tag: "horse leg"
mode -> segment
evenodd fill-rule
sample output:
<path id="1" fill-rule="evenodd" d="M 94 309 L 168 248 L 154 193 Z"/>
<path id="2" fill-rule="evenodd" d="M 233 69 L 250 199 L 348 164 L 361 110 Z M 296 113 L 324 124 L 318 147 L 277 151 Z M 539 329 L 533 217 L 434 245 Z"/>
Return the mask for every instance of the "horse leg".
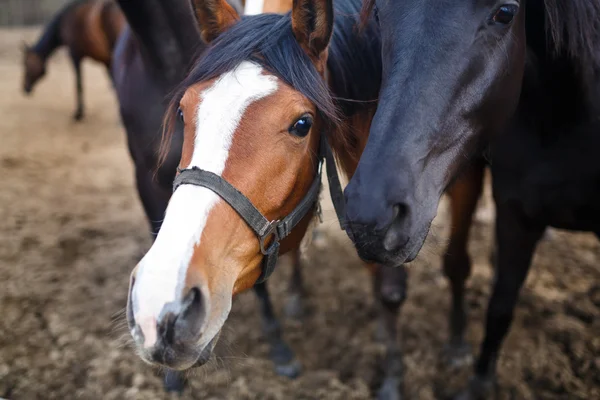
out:
<path id="1" fill-rule="evenodd" d="M 451 226 L 450 241 L 444 258 L 443 267 L 444 272 L 449 281 L 452 298 L 452 305 L 449 318 L 450 336 L 447 348 L 450 365 L 459 365 L 464 363 L 470 355 L 471 351 L 464 339 L 464 334 L 467 322 L 467 317 L 464 304 L 465 284 L 471 272 L 471 260 L 467 252 L 468 238 L 473 216 L 482 191 L 484 164 L 478 163 L 473 165 L 447 190 L 451 203 Z"/>
<path id="2" fill-rule="evenodd" d="M 291 276 L 288 288 L 288 298 L 285 309 L 286 315 L 291 318 L 299 319 L 303 316 L 304 310 L 303 300 L 304 296 L 304 288 L 301 267 L 300 249 L 295 249 L 289 253 L 292 258 L 292 276 Z"/>
<path id="3" fill-rule="evenodd" d="M 496 365 L 500 347 L 512 323 L 514 309 L 518 299 L 519 292 L 526 278 L 530 267 L 531 259 L 537 243 L 544 233 L 545 227 L 529 220 L 517 210 L 504 204 L 497 206 L 496 230 L 497 250 L 496 272 L 493 290 L 487 312 L 485 338 L 481 347 L 481 352 L 475 366 L 475 373 L 466 392 L 461 395 L 460 399 L 472 399 L 489 398 L 495 382 Z"/>
<path id="4" fill-rule="evenodd" d="M 393 267 L 377 265 L 375 271 L 373 282 L 375 298 L 379 309 L 380 335 L 386 345 L 386 353 L 384 363 L 384 379 L 377 396 L 378 400 L 401 400 L 401 390 L 403 378 L 403 366 L 402 353 L 397 336 L 397 321 L 400 308 L 407 296 L 407 273 L 405 266 Z"/>
<path id="5" fill-rule="evenodd" d="M 82 59 L 75 51 L 71 51 L 70 54 L 72 63 L 73 63 L 76 79 L 76 100 L 77 104 L 75 113 L 73 117 L 75 121 L 79 121 L 83 119 L 84 113 L 82 81 L 81 64 Z"/>
<path id="6" fill-rule="evenodd" d="M 291 378 L 297 377 L 301 371 L 301 366 L 295 357 L 295 355 L 286 342 L 282 339 L 281 326 L 274 313 L 266 282 L 262 282 L 254 286 L 254 290 L 259 300 L 262 320 L 263 332 L 270 346 L 270 357 L 275 365 L 275 370 L 277 374 Z"/>

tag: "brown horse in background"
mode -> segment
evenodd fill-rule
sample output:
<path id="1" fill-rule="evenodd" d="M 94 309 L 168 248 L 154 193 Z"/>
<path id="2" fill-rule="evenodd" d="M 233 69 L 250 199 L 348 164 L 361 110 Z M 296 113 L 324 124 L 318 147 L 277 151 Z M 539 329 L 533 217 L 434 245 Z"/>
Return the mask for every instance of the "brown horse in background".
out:
<path id="1" fill-rule="evenodd" d="M 105 65 L 109 71 L 111 65 L 113 48 L 126 23 L 125 19 L 117 4 L 109 0 L 75 0 L 64 7 L 57 13 L 46 27 L 40 38 L 34 46 L 24 45 L 24 73 L 23 89 L 26 94 L 30 94 L 35 84 L 46 74 L 46 62 L 56 49 L 62 46 L 68 47 L 70 57 L 74 67 L 76 78 L 77 107 L 74 116 L 74 120 L 81 120 L 84 115 L 82 88 L 81 65 L 83 58 L 88 57 Z"/>

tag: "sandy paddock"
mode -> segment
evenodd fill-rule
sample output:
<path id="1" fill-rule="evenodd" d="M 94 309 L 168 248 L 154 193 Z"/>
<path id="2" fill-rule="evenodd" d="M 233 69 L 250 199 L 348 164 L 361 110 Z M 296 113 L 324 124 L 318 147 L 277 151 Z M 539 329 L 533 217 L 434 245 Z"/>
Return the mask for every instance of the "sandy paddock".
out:
<path id="1" fill-rule="evenodd" d="M 31 39 L 38 30 L 0 30 L 0 273 L 0 397 L 15 399 L 169 399 L 162 391 L 159 373 L 139 360 L 123 339 L 122 310 L 125 304 L 129 272 L 150 245 L 149 231 L 133 185 L 133 174 L 115 98 L 103 69 L 90 63 L 83 65 L 87 119 L 77 125 L 70 120 L 74 107 L 74 76 L 63 52 L 49 64 L 49 74 L 30 99 L 22 96 L 19 89 L 21 76 L 19 47 L 21 39 Z M 376 320 L 368 277 L 345 235 L 338 230 L 331 207 L 325 214 L 324 239 L 308 248 L 305 260 L 308 313 L 302 322 L 284 320 L 285 336 L 305 367 L 302 377 L 292 381 L 275 375 L 267 358 L 267 345 L 261 336 L 257 305 L 252 292 L 238 297 L 216 353 L 220 356 L 211 365 L 191 373 L 184 399 L 369 399 L 381 379 L 379 367 L 384 347 L 375 340 Z M 600 399 L 600 247 L 593 235 L 551 232 L 539 248 L 499 364 L 499 399 Z M 407 399 L 442 399 L 465 384 L 471 365 L 452 370 L 439 361 L 447 330 L 448 289 L 439 265 L 446 233 L 446 211 L 443 203 L 427 246 L 410 268 L 409 296 L 400 319 L 400 340 L 405 352 L 406 382 L 404 390 Z M 488 261 L 493 213 L 489 199 L 479 209 L 470 248 L 474 258 L 474 273 L 469 283 L 468 304 L 471 318 L 468 339 L 476 348 L 482 337 L 482 324 L 490 289 L 491 271 Z M 277 308 L 281 315 L 289 269 L 283 266 L 275 273 L 270 283 Z"/>

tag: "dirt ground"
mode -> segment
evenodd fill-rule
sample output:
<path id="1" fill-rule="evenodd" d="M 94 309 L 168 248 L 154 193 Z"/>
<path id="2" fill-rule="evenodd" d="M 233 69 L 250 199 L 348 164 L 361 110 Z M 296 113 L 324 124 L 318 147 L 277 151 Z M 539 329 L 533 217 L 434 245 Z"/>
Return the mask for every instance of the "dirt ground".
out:
<path id="1" fill-rule="evenodd" d="M 150 245 L 149 231 L 133 185 L 133 173 L 114 95 L 103 69 L 90 63 L 84 64 L 84 86 L 88 117 L 80 124 L 70 121 L 74 106 L 74 76 L 63 52 L 50 61 L 49 73 L 29 99 L 20 93 L 20 40 L 32 38 L 37 30 L 0 30 L 0 397 L 12 399 L 165 399 L 159 372 L 144 364 L 125 343 L 122 311 L 125 304 L 129 273 Z M 383 347 L 375 340 L 376 320 L 368 276 L 345 235 L 337 227 L 330 207 L 325 214 L 324 239 L 309 246 L 304 263 L 309 313 L 302 322 L 283 319 L 286 338 L 304 366 L 304 372 L 296 381 L 276 376 L 267 357 L 267 346 L 261 335 L 257 305 L 252 292 L 238 297 L 216 353 L 221 356 L 210 365 L 191 373 L 183 399 L 370 399 L 379 381 Z M 594 236 L 551 231 L 539 247 L 499 363 L 498 399 L 600 399 L 600 246 Z M 452 369 L 439 362 L 447 331 L 448 289 L 439 265 L 448 226 L 443 203 L 425 248 L 410 268 L 409 296 L 399 322 L 406 372 L 404 392 L 407 399 L 443 399 L 465 384 L 472 366 Z M 470 249 L 474 259 L 474 273 L 469 283 L 468 304 L 470 316 L 468 338 L 477 353 L 492 275 L 488 261 L 493 213 L 488 195 L 477 214 Z M 289 269 L 282 265 L 269 282 L 277 309 L 281 315 Z"/>

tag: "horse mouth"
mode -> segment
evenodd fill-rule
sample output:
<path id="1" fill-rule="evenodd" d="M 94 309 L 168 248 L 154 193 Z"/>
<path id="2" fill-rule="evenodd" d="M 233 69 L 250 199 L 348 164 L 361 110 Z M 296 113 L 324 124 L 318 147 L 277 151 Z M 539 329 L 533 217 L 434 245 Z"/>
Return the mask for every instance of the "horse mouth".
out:
<path id="1" fill-rule="evenodd" d="M 193 347 L 190 345 L 183 346 L 175 344 L 169 345 L 160 344 L 149 350 L 141 349 L 138 353 L 141 359 L 149 365 L 163 367 L 173 370 L 179 371 L 183 371 L 202 366 L 206 364 L 211 358 L 215 347 L 220 335 L 220 330 L 208 343 L 208 344 L 200 349 L 200 347 Z"/>
<path id="2" fill-rule="evenodd" d="M 392 251 L 386 250 L 383 245 L 383 234 L 379 234 L 374 237 L 366 237 L 362 235 L 358 235 L 354 232 L 352 236 L 363 240 L 354 240 L 355 247 L 359 256 L 364 262 L 377 263 L 390 266 L 397 266 L 414 261 L 420 252 L 429 231 L 429 225 L 427 225 L 423 231 L 416 234 L 403 244 L 398 250 Z M 346 231 L 350 233 L 351 229 Z"/>

